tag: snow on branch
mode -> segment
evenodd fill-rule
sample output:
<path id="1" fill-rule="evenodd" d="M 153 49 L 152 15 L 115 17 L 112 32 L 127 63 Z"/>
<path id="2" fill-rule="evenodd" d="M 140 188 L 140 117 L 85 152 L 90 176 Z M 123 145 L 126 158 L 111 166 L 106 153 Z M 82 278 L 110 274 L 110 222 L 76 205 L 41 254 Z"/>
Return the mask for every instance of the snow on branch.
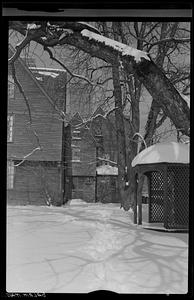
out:
<path id="1" fill-rule="evenodd" d="M 41 149 L 40 145 L 39 147 L 37 147 L 34 149 L 29 153 L 23 157 L 23 159 L 17 164 L 13 166 L 17 167 L 20 166 L 24 161 L 36 151 L 38 150 L 42 150 Z"/>
<path id="2" fill-rule="evenodd" d="M 139 136 L 143 142 L 146 149 L 147 147 L 147 145 L 142 135 L 138 132 L 137 132 L 133 135 L 132 139 L 134 139 L 135 136 Z"/>
<path id="3" fill-rule="evenodd" d="M 98 157 L 97 158 L 98 160 L 106 162 L 113 164 L 117 166 L 117 162 L 111 160 L 106 158 Z"/>
<path id="4" fill-rule="evenodd" d="M 180 95 L 184 100 L 187 104 L 190 109 L 190 97 L 183 94 L 179 92 Z"/>
<path id="5" fill-rule="evenodd" d="M 86 29 L 85 29 L 81 31 L 82 36 L 89 38 L 89 40 L 93 40 L 99 43 L 105 44 L 105 45 L 110 47 L 117 51 L 123 56 L 133 56 L 135 60 L 137 63 L 141 61 L 141 58 L 143 58 L 147 60 L 151 60 L 150 59 L 147 53 L 136 49 L 131 47 L 127 45 L 114 40 L 101 35 L 97 34 Z"/>
<path id="6" fill-rule="evenodd" d="M 98 118 L 100 118 L 98 117 L 105 119 L 103 120 L 107 120 L 107 117 L 113 112 L 117 109 L 119 108 L 117 107 L 115 107 L 113 108 L 103 115 L 99 113 L 93 116 L 92 116 L 88 119 L 79 124 L 78 124 L 74 127 L 77 129 L 83 128 L 82 127 L 87 125 L 87 124 L 92 122 Z"/>

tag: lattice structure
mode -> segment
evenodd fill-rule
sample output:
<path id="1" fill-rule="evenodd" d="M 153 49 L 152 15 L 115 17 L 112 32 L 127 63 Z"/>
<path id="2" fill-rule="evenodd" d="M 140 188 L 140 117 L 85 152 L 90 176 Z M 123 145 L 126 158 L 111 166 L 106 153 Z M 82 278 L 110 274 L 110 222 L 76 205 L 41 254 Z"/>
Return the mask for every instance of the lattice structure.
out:
<path id="1" fill-rule="evenodd" d="M 188 228 L 189 224 L 189 166 L 168 166 L 167 173 L 168 178 L 167 193 L 167 199 L 166 203 L 165 212 L 166 216 L 164 222 L 164 227 L 170 229 L 179 229 Z"/>
<path id="2" fill-rule="evenodd" d="M 150 181 L 149 188 L 149 222 L 151 223 L 160 222 L 158 223 L 164 222 L 164 176 L 163 172 L 153 171 L 148 173 L 149 183 Z"/>
<path id="3" fill-rule="evenodd" d="M 189 224 L 189 166 L 183 165 L 171 165 L 169 166 L 165 166 L 167 172 L 163 171 L 151 171 L 146 174 L 149 179 L 149 223 L 164 223 L 164 227 L 168 229 L 181 229 L 188 228 Z"/>

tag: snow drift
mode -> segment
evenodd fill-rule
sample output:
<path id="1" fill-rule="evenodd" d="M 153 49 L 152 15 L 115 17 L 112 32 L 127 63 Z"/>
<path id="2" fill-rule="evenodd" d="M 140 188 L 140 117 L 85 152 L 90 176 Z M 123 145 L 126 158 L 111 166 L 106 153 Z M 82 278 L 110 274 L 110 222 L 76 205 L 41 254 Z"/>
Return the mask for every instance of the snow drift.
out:
<path id="1" fill-rule="evenodd" d="M 77 200 L 71 202 L 70 206 L 59 207 L 33 206 L 9 206 L 7 210 L 7 247 L 6 292 L 39 293 L 87 293 L 98 290 L 107 290 L 119 293 L 149 293 L 180 294 L 187 293 L 188 273 L 188 235 L 184 233 L 167 233 L 147 230 L 133 224 L 133 215 L 131 211 L 126 212 L 120 209 L 118 204 L 87 203 Z"/>

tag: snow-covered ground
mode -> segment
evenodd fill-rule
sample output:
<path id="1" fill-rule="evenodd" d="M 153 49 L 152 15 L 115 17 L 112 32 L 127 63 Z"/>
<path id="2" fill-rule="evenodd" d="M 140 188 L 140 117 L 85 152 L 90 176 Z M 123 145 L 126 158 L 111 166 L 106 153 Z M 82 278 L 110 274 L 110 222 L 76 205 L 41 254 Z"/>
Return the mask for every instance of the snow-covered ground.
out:
<path id="1" fill-rule="evenodd" d="M 184 233 L 161 232 L 148 230 L 133 224 L 133 217 L 132 212 L 126 212 L 119 208 L 119 204 L 86 203 L 81 201 L 74 201 L 64 207 L 22 206 L 7 206 L 7 292 L 34 292 L 57 293 L 86 293 L 98 290 L 107 290 L 119 293 L 168 293 L 187 293 L 188 273 L 188 235 Z"/>

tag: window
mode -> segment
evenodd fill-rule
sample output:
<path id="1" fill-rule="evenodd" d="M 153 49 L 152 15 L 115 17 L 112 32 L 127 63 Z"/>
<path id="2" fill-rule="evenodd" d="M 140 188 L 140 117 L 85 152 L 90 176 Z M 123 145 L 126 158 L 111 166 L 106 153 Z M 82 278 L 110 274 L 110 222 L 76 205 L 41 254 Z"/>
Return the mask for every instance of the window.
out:
<path id="1" fill-rule="evenodd" d="M 13 140 L 13 115 L 8 115 L 7 120 L 7 142 L 12 142 Z"/>
<path id="2" fill-rule="evenodd" d="M 8 99 L 13 99 L 14 97 L 14 88 L 15 88 L 13 76 L 12 75 L 8 75 Z"/>
<path id="3" fill-rule="evenodd" d="M 14 162 L 12 161 L 7 161 L 7 189 L 13 189 L 14 185 Z"/>

